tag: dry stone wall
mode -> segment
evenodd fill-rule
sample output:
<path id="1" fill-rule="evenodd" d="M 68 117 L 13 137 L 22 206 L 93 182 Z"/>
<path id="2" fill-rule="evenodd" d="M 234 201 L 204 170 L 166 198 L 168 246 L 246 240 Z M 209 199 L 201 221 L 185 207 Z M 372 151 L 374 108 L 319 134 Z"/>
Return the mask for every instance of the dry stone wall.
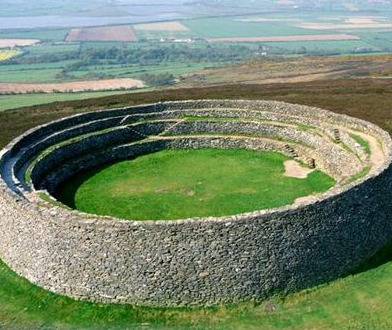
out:
<path id="1" fill-rule="evenodd" d="M 28 132 L 8 145 L 0 154 L 0 256 L 15 272 L 46 289 L 75 298 L 100 302 L 112 302 L 156 306 L 173 306 L 229 303 L 253 299 L 259 300 L 276 293 L 287 293 L 331 280 L 343 274 L 377 251 L 392 233 L 392 143 L 388 134 L 370 123 L 315 108 L 270 101 L 224 100 L 199 100 L 163 103 L 82 114 L 44 125 Z M 99 165 L 169 148 L 200 148 L 204 147 L 272 150 L 286 154 L 304 162 L 313 158 L 317 167 L 334 176 L 338 184 L 326 193 L 303 202 L 279 208 L 217 218 L 199 218 L 168 221 L 127 221 L 68 210 L 42 200 L 39 195 L 43 189 L 55 195 L 57 185 L 76 173 Z M 354 130 L 378 140 L 378 145 L 371 150 L 380 160 L 377 164 L 350 135 Z M 371 170 L 364 176 L 358 175 L 368 166 Z M 339 134 L 341 141 L 335 141 L 335 134 Z"/>

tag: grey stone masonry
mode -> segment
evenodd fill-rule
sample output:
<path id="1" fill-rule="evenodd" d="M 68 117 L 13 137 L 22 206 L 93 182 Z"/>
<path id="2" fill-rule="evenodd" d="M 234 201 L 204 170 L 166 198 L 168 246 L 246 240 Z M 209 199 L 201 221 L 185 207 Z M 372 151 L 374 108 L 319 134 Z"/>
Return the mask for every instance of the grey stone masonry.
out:
<path id="1" fill-rule="evenodd" d="M 325 282 L 341 276 L 377 251 L 392 233 L 392 142 L 390 136 L 380 128 L 368 122 L 316 108 L 271 101 L 229 100 L 191 100 L 161 103 L 87 113 L 66 118 L 32 129 L 13 141 L 0 152 L 0 256 L 15 272 L 45 289 L 77 299 L 99 302 L 155 306 L 213 305 L 263 299 L 276 293 L 286 294 Z M 196 218 L 162 221 L 128 221 L 70 210 L 41 199 L 42 193 L 55 195 L 57 186 L 78 172 L 101 165 L 169 148 L 206 148 L 237 148 L 276 151 L 330 174 L 337 180 L 337 185 L 325 193 L 284 207 L 222 217 Z M 356 133 L 368 142 L 371 154 L 352 138 Z"/>

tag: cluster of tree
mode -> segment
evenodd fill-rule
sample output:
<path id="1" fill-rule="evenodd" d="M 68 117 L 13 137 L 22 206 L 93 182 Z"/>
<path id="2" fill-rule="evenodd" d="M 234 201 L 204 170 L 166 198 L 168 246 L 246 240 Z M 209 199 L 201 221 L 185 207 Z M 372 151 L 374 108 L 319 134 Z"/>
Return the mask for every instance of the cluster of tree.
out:
<path id="1" fill-rule="evenodd" d="M 194 47 L 186 45 L 158 45 L 148 47 L 139 46 L 129 49 L 120 47 L 102 48 L 88 48 L 82 51 L 79 56 L 80 65 L 85 66 L 101 64 L 103 62 L 110 64 L 139 65 L 154 65 L 166 62 L 231 62 L 249 59 L 255 55 L 255 47 L 240 45 L 233 45 L 225 47 L 218 45 L 203 45 L 200 47 Z"/>
<path id="2" fill-rule="evenodd" d="M 27 50 L 23 56 L 15 58 L 8 62 L 11 64 L 29 64 L 48 63 L 52 63 L 73 60 L 78 59 L 79 54 L 77 53 L 79 52 L 72 52 L 50 53 L 45 53 L 37 55 L 30 55 Z"/>
<path id="3" fill-rule="evenodd" d="M 147 73 L 140 76 L 140 79 L 144 81 L 147 85 L 152 87 L 173 85 L 174 81 L 174 77 L 171 73 L 151 74 Z"/>
<path id="4" fill-rule="evenodd" d="M 138 65 L 155 65 L 166 62 L 233 62 L 251 59 L 259 51 L 259 46 L 243 45 L 228 45 L 228 46 L 205 44 L 196 47 L 191 45 L 164 45 L 159 44 L 151 46 L 142 45 L 130 48 L 120 46 L 116 47 L 102 48 L 96 48 L 90 47 L 86 48 L 82 48 L 78 51 L 59 53 L 51 53 L 36 55 L 28 55 L 14 60 L 13 64 L 49 63 L 73 60 L 78 60 L 67 66 L 67 70 L 72 71 L 92 65 L 109 64 Z"/>

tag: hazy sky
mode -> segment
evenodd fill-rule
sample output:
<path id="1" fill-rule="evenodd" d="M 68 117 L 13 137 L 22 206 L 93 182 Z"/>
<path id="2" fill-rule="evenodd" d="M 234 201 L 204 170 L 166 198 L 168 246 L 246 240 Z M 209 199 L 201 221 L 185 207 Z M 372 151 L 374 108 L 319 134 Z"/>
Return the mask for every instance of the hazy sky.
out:
<path id="1" fill-rule="evenodd" d="M 93 2 L 82 0 L 0 0 L 0 29 L 19 28 L 71 27 L 80 26 L 90 26 L 112 24 L 138 23 L 140 22 L 182 19 L 188 17 L 188 13 L 192 11 L 193 6 L 181 6 L 186 0 L 116 0 L 115 5 L 112 5 L 113 0 L 96 0 Z"/>

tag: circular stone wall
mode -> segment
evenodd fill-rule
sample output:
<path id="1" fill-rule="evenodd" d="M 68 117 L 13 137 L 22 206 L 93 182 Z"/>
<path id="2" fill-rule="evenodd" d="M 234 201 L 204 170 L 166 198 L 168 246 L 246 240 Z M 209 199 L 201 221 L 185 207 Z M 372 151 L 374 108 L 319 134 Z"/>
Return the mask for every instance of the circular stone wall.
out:
<path id="1" fill-rule="evenodd" d="M 268 101 L 200 100 L 162 103 L 81 114 L 50 123 L 32 130 L 11 142 L 0 154 L 0 257 L 17 273 L 48 290 L 80 299 L 102 302 L 112 302 L 159 306 L 228 303 L 252 299 L 259 300 L 277 292 L 286 293 L 324 282 L 340 276 L 377 251 L 392 233 L 392 178 L 391 167 L 392 143 L 388 134 L 373 124 L 315 108 Z M 337 180 L 337 185 L 326 193 L 298 200 L 295 204 L 279 208 L 217 218 L 199 218 L 169 221 L 129 221 L 87 214 L 61 207 L 51 196 L 60 184 L 78 172 L 102 165 L 169 148 L 242 148 L 277 151 L 325 172 Z"/>

